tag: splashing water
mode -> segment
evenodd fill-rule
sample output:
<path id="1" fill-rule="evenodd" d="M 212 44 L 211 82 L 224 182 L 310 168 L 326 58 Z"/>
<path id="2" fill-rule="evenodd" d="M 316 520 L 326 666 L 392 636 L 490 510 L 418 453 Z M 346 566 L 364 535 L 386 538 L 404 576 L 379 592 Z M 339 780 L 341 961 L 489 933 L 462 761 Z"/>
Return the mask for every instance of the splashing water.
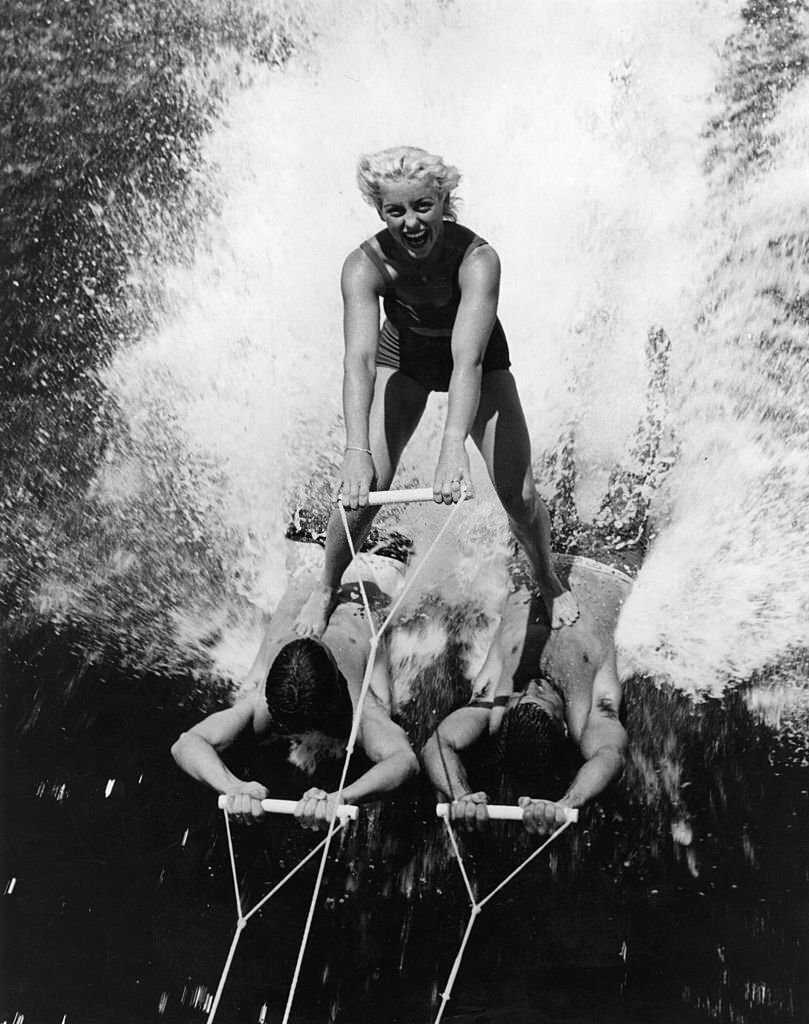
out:
<path id="1" fill-rule="evenodd" d="M 508 4 L 478 1 L 439 5 L 326 3 L 297 6 L 297 52 L 282 69 L 252 68 L 248 87 L 235 87 L 205 152 L 221 202 L 190 265 L 173 267 L 163 282 L 168 301 L 161 328 L 112 361 L 103 380 L 124 421 L 88 497 L 109 541 L 104 550 L 77 550 L 70 580 L 57 567 L 41 589 L 42 613 L 88 618 L 102 635 L 117 620 L 155 641 L 134 640 L 134 662 L 210 661 L 215 674 L 243 675 L 256 646 L 261 615 L 273 608 L 286 582 L 284 529 L 297 505 L 324 513 L 343 440 L 339 414 L 341 362 L 339 267 L 348 251 L 380 226 L 353 186 L 358 154 L 405 141 L 441 152 L 463 172 L 461 219 L 494 244 L 504 265 L 501 312 L 536 454 L 551 448 L 566 430 L 575 432 L 580 515 L 593 515 L 612 469 L 621 465 L 645 403 L 645 341 L 651 324 L 662 324 L 672 341 L 671 422 L 682 455 L 656 502 L 656 542 L 622 618 L 618 640 L 631 666 L 691 689 L 720 688 L 729 677 L 747 675 L 801 640 L 809 576 L 799 542 L 806 525 L 802 350 L 798 325 L 781 311 L 807 291 L 802 252 L 773 249 L 772 239 L 807 237 L 800 159 L 806 143 L 805 94 L 785 99 L 773 129 L 780 140 L 767 171 L 730 191 L 706 170 L 726 38 L 742 26 L 736 4 Z M 432 395 L 425 419 L 404 457 L 398 478 L 403 486 L 430 481 L 446 398 Z M 502 555 L 502 519 L 477 461 L 474 482 L 489 511 L 492 579 Z M 390 511 L 385 521 L 423 543 L 440 512 Z M 490 610 L 499 598 L 486 570 L 472 581 Z M 471 564 L 460 542 L 436 566 Z"/>
<path id="2" fill-rule="evenodd" d="M 682 352 L 674 427 L 681 440 L 681 458 L 666 487 L 668 525 L 650 554 L 624 612 L 618 639 L 630 651 L 634 665 L 687 689 L 718 691 L 730 679 L 743 679 L 805 644 L 805 624 L 809 598 L 806 539 L 809 490 L 806 363 L 807 317 L 801 310 L 808 287 L 806 248 L 809 237 L 809 207 L 805 195 L 805 156 L 809 125 L 805 112 L 809 95 L 805 84 L 788 98 L 770 129 L 777 140 L 766 174 L 724 192 L 725 181 L 716 181 L 710 227 L 702 241 L 702 252 L 714 266 L 702 302 L 707 312 Z"/>

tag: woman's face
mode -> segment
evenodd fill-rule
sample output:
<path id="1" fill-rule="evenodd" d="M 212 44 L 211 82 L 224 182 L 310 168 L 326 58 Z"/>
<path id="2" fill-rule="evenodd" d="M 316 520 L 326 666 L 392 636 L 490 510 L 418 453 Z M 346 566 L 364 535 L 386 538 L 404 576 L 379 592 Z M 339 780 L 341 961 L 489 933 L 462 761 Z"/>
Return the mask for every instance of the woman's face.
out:
<path id="1" fill-rule="evenodd" d="M 413 259 L 425 260 L 435 248 L 443 233 L 443 196 L 430 184 L 414 180 L 386 184 L 381 191 L 380 213 L 391 235 L 399 246 Z"/>

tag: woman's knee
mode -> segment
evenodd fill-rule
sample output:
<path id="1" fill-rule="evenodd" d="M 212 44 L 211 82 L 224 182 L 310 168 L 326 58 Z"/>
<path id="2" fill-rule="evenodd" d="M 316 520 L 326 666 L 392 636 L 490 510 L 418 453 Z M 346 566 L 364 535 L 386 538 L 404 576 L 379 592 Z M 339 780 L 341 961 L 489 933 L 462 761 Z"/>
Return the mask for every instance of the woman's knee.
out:
<path id="1" fill-rule="evenodd" d="M 511 485 L 495 485 L 500 502 L 509 518 L 517 522 L 526 522 L 534 520 L 539 512 L 540 500 L 532 477 L 527 475 L 519 482 L 515 482 Z"/>

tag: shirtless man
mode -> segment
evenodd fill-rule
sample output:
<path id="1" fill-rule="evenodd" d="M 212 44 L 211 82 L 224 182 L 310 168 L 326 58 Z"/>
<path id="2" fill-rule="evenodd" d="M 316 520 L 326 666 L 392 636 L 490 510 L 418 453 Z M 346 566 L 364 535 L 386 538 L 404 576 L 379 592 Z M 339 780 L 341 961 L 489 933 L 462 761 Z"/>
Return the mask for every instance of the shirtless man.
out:
<path id="1" fill-rule="evenodd" d="M 181 735 L 171 748 L 174 759 L 185 772 L 227 797 L 227 812 L 244 821 L 259 820 L 265 815 L 260 802 L 270 794 L 260 782 L 238 778 L 220 756 L 244 734 L 251 734 L 257 742 L 272 736 L 287 736 L 294 742 L 290 760 L 304 767 L 324 751 L 334 757 L 345 750 L 370 651 L 370 631 L 356 587 L 344 586 L 323 638 L 298 638 L 292 627 L 311 588 L 311 584 L 290 586 L 275 612 L 246 681 L 256 687 L 229 708 L 213 713 Z M 389 681 L 385 650 L 378 648 L 370 687 L 363 704 L 357 741 L 373 764 L 363 775 L 343 788 L 341 802 L 349 805 L 392 790 L 418 772 L 418 761 L 402 729 L 391 720 L 385 706 L 389 705 Z M 304 827 L 326 828 L 337 805 L 337 794 L 312 787 L 304 793 L 293 812 Z M 365 581 L 366 591 L 381 604 L 385 597 L 372 582 Z"/>
<path id="2" fill-rule="evenodd" d="M 486 826 L 488 794 L 471 791 L 461 754 L 487 733 L 496 734 L 501 767 L 510 774 L 538 769 L 558 755 L 565 735 L 575 742 L 584 760 L 559 804 L 576 809 L 584 806 L 622 774 L 628 738 L 619 718 L 622 692 L 617 673 L 613 636 L 619 608 L 629 590 L 629 580 L 621 574 L 584 560 L 573 560 L 572 582 L 578 571 L 580 619 L 567 629 L 551 631 L 534 595 L 522 588 L 508 598 L 502 619 L 483 666 L 473 684 L 471 703 L 450 713 L 433 733 L 422 751 L 422 761 L 429 778 L 451 806 L 452 819 L 471 828 Z M 544 835 L 563 823 L 563 813 L 550 801 L 521 796 L 526 830 Z"/>

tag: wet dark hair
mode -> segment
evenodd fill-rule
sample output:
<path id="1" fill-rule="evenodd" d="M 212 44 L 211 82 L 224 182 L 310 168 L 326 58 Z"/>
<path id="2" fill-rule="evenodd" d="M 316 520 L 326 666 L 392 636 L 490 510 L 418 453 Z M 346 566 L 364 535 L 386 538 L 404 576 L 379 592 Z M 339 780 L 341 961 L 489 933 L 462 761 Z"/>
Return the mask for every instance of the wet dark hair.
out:
<path id="1" fill-rule="evenodd" d="M 301 638 L 286 644 L 277 655 L 268 673 L 265 688 L 265 697 L 273 730 L 285 735 L 294 734 L 315 730 L 340 739 L 347 739 L 351 728 L 353 708 L 346 681 L 328 648 L 321 641 L 311 638 Z"/>
<path id="2" fill-rule="evenodd" d="M 520 795 L 544 795 L 533 790 L 547 782 L 555 781 L 570 758 L 564 726 L 535 701 L 521 698 L 518 703 L 508 709 L 504 715 L 498 732 L 495 758 L 498 769 L 510 784 L 520 790 Z"/>

